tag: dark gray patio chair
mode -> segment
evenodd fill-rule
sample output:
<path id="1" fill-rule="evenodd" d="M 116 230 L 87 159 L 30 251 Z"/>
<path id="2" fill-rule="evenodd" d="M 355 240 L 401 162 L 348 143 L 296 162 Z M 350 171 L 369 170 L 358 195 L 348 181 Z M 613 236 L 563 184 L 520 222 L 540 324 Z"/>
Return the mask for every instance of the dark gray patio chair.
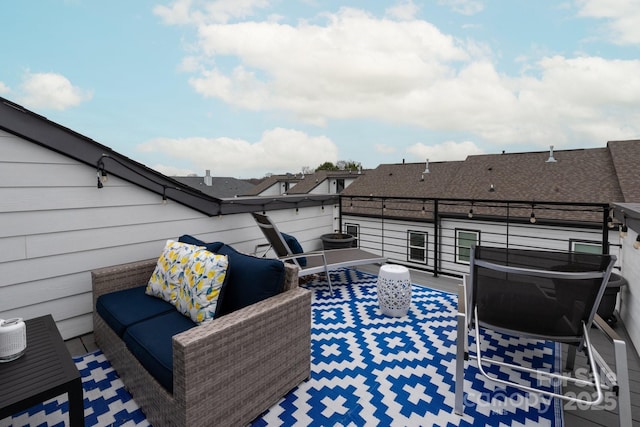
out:
<path id="1" fill-rule="evenodd" d="M 333 290 L 329 272 L 331 270 L 344 267 L 350 267 L 359 265 L 376 264 L 382 264 L 388 261 L 386 257 L 380 256 L 358 248 L 336 249 L 297 253 L 294 254 L 285 240 L 283 235 L 267 215 L 254 212 L 253 216 L 268 242 L 270 246 L 280 260 L 287 261 L 296 264 L 299 268 L 299 277 L 325 272 L 331 293 L 333 295 Z M 306 259 L 306 265 L 302 265 L 299 261 L 302 257 Z"/>
<path id="2" fill-rule="evenodd" d="M 573 402 L 580 408 L 601 404 L 604 399 L 604 389 L 617 393 L 620 425 L 631 425 L 631 411 L 626 349 L 625 343 L 596 313 L 615 261 L 615 256 L 477 246 L 471 250 L 469 275 L 460 289 L 457 328 L 458 344 L 456 358 L 455 411 L 461 415 L 464 410 L 463 393 L 465 360 L 471 357 L 477 359 L 478 370 L 486 377 L 496 382 L 528 391 Z M 589 376 L 547 372 L 491 358 L 483 345 L 480 329 L 493 330 L 514 336 L 555 341 L 568 345 L 567 370 L 572 372 L 576 350 L 584 351 L 588 359 L 590 371 Z M 561 394 L 490 375 L 487 368 L 491 365 L 534 374 L 536 378 L 548 378 L 547 384 L 574 384 L 580 388 L 588 387 L 589 393 Z M 593 324 L 603 331 L 614 347 L 615 371 L 611 369 L 592 345 L 589 334 Z M 475 355 L 469 354 L 468 348 L 470 328 L 475 340 Z"/>

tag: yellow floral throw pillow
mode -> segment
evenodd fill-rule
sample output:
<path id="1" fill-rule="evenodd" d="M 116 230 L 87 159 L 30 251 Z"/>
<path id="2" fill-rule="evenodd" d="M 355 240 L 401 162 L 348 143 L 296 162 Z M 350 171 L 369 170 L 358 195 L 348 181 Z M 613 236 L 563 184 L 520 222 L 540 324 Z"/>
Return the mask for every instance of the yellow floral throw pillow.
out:
<path id="1" fill-rule="evenodd" d="M 184 277 L 184 270 L 190 257 L 199 247 L 184 243 L 168 240 L 163 251 L 158 260 L 154 271 L 147 285 L 146 290 L 147 294 L 161 298 L 175 305 L 177 300 L 179 291 Z"/>
<path id="2" fill-rule="evenodd" d="M 198 324 L 209 321 L 215 318 L 218 301 L 227 276 L 228 264 L 228 259 L 226 255 L 215 254 L 202 248 L 198 248 L 190 257 L 184 271 L 184 279 L 180 288 L 176 304 L 177 310 Z"/>

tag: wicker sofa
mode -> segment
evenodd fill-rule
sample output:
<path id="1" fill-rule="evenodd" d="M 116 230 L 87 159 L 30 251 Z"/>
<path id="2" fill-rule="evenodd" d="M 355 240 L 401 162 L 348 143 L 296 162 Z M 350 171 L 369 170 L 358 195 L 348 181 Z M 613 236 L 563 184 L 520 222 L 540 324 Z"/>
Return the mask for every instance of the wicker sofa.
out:
<path id="1" fill-rule="evenodd" d="M 298 287 L 297 268 L 286 264 L 284 290 L 279 294 L 180 333 L 172 337 L 173 361 L 173 392 L 168 391 L 142 366 L 123 341 L 94 309 L 94 333 L 97 344 L 116 370 L 126 386 L 153 426 L 207 426 L 246 425 L 277 402 L 284 395 L 310 375 L 311 293 Z M 101 295 L 146 284 L 156 265 L 156 259 L 93 270 L 92 275 L 93 307 Z"/>

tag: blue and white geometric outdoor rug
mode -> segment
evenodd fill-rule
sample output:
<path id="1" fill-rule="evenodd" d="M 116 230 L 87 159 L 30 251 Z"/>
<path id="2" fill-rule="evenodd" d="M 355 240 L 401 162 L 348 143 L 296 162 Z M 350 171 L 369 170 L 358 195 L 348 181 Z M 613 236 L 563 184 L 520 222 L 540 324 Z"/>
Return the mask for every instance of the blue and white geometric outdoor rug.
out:
<path id="1" fill-rule="evenodd" d="M 465 414 L 462 418 L 453 412 L 455 363 L 457 295 L 413 286 L 410 312 L 403 318 L 393 318 L 383 315 L 377 306 L 376 276 L 349 269 L 332 272 L 334 296 L 330 296 L 326 282 L 311 283 L 308 288 L 313 291 L 312 357 L 311 378 L 298 386 L 267 412 L 253 422 L 252 426 L 353 426 L 386 425 L 392 426 L 525 425 L 562 426 L 561 405 L 552 400 L 530 396 L 518 390 L 497 385 L 483 377 L 473 362 L 467 365 L 465 376 Z M 82 376 L 85 407 L 85 425 L 90 426 L 150 426 L 102 353 L 98 352 L 74 359 Z M 486 338 L 493 342 L 491 351 L 509 345 L 508 352 L 496 355 L 514 361 L 525 360 L 547 370 L 560 368 L 559 349 L 542 341 L 523 341 L 497 334 Z M 0 422 L 0 427 L 16 426 L 65 426 L 68 413 L 68 403 L 65 394 Z M 517 379 L 533 384 L 536 379 L 516 374 Z"/>
<path id="2" fill-rule="evenodd" d="M 308 286 L 313 292 L 312 353 L 311 378 L 301 384 L 261 417 L 253 422 L 252 426 L 279 425 L 356 426 L 371 425 L 408 426 L 509 425 L 562 426 L 561 404 L 552 399 L 542 398 L 486 380 L 479 372 L 475 363 L 467 364 L 465 375 L 465 414 L 462 418 L 454 413 L 454 395 L 457 295 L 416 286 L 412 287 L 411 307 L 407 316 L 400 318 L 387 317 L 381 313 L 377 301 L 376 276 L 349 269 L 332 272 L 334 297 L 321 281 Z M 512 361 L 522 361 L 550 371 L 560 369 L 560 348 L 542 341 L 522 340 L 497 334 L 487 337 L 496 356 Z M 511 373 L 511 378 L 529 384 L 537 384 L 536 379 L 527 374 Z M 508 346 L 508 351 L 497 350 Z"/>
<path id="3" fill-rule="evenodd" d="M 81 375 L 84 390 L 85 426 L 112 426 L 141 427 L 150 425 L 146 420 L 145 416 L 124 387 L 123 383 L 100 350 L 80 357 L 74 357 L 74 361 Z M 64 427 L 68 425 L 68 400 L 65 394 L 37 405 L 10 418 L 0 420 L 0 427 L 20 427 L 25 426 L 36 427 Z"/>

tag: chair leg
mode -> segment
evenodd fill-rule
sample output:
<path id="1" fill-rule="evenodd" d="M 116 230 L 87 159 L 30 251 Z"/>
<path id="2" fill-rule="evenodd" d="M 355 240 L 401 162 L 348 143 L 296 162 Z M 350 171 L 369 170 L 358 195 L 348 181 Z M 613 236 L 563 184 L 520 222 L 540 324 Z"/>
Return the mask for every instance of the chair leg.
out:
<path id="1" fill-rule="evenodd" d="M 332 296 L 334 295 L 330 273 L 327 266 L 325 264 L 325 273 L 330 290 L 330 295 Z"/>
<path id="2" fill-rule="evenodd" d="M 330 293 L 332 297 L 333 295 L 333 289 L 330 275 L 328 266 L 324 252 L 323 251 L 322 255 L 325 271 L 327 277 L 328 285 L 329 283 Z"/>
<path id="3" fill-rule="evenodd" d="M 568 344 L 567 353 L 567 357 L 565 369 L 567 371 L 572 371 L 574 370 L 577 347 L 576 345 Z"/>
<path id="4" fill-rule="evenodd" d="M 619 422 L 621 427 L 630 426 L 632 425 L 632 418 L 630 396 L 629 373 L 628 372 L 626 346 L 625 342 L 621 340 L 614 340 L 614 351 L 616 375 L 618 384 L 618 404 Z"/>
<path id="5" fill-rule="evenodd" d="M 455 399 L 454 410 L 457 415 L 464 415 L 464 403 L 463 399 L 464 395 L 464 372 L 466 349 L 467 336 L 466 329 L 466 317 L 464 313 L 458 313 L 457 318 L 457 337 L 456 356 L 455 379 Z"/>

